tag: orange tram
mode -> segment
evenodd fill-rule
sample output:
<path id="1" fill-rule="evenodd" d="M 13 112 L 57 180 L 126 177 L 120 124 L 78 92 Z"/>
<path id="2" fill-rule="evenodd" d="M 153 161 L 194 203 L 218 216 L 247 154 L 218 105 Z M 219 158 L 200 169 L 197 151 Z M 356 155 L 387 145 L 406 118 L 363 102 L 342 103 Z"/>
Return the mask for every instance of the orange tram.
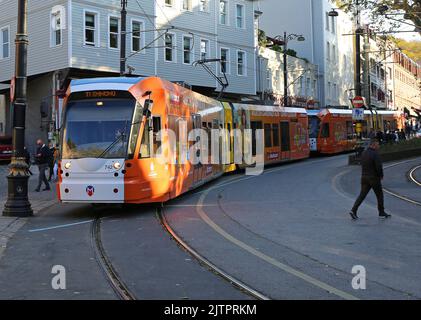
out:
<path id="1" fill-rule="evenodd" d="M 354 126 L 355 122 L 352 118 L 352 110 L 346 109 L 327 109 L 318 110 L 307 110 L 309 122 L 309 134 L 310 148 L 311 152 L 315 152 L 323 154 L 334 154 L 353 150 L 356 145 L 357 139 Z M 364 120 L 362 120 L 362 136 L 367 137 L 370 131 L 374 130 L 375 132 L 380 131 L 385 132 L 389 131 L 402 130 L 404 127 L 405 119 L 402 113 L 394 111 L 364 110 Z"/>
<path id="2" fill-rule="evenodd" d="M 333 141 L 343 149 L 321 149 L 321 152 L 339 152 L 350 146 L 343 142 L 347 131 L 338 136 L 336 131 L 347 129 L 347 117 L 340 121 L 330 120 L 321 113 L 310 117 L 304 108 L 285 108 L 221 102 L 197 93 L 157 77 L 139 78 L 128 78 L 122 77 L 73 80 L 68 89 L 64 100 L 61 139 L 61 159 L 59 164 L 58 197 L 60 201 L 70 203 L 138 203 L 165 202 L 238 168 L 252 167 L 261 149 L 264 165 L 308 158 L 310 154 L 310 142 L 314 135 L 323 142 L 316 141 L 316 145 L 326 146 Z M 250 155 L 251 162 L 245 160 L 247 151 Z M 325 129 L 325 123 L 329 123 L 329 129 Z M 214 132 L 219 133 L 214 140 Z"/>

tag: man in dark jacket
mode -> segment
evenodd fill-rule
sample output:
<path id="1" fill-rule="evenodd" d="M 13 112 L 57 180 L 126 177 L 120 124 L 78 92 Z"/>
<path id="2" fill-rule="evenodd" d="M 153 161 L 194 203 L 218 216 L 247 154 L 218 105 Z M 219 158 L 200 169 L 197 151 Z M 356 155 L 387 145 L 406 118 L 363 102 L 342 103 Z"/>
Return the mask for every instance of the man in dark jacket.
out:
<path id="1" fill-rule="evenodd" d="M 379 217 L 384 218 L 388 218 L 392 216 L 386 213 L 384 209 L 384 198 L 382 186 L 381 181 L 383 178 L 383 166 L 379 155 L 377 150 L 379 149 L 379 143 L 377 139 L 371 139 L 369 148 L 363 152 L 361 160 L 362 169 L 361 186 L 361 190 L 360 194 L 355 203 L 350 213 L 353 220 L 358 219 L 357 212 L 359 207 L 364 200 L 371 189 L 375 192 L 377 198 Z"/>
<path id="2" fill-rule="evenodd" d="M 39 170 L 38 186 L 35 191 L 39 193 L 42 183 L 43 181 L 46 187 L 42 191 L 50 190 L 50 186 L 47 180 L 45 172 L 48 167 L 49 159 L 51 158 L 50 149 L 45 145 L 41 139 L 37 139 L 37 146 L 38 146 L 35 158 L 36 158 L 36 162 L 38 166 Z"/>

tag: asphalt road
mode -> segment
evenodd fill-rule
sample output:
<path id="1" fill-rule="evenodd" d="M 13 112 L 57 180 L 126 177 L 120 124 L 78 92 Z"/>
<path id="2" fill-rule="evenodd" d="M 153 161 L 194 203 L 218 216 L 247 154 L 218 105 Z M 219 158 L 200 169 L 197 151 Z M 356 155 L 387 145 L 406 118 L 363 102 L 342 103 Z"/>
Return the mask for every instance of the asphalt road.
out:
<path id="1" fill-rule="evenodd" d="M 394 216 L 385 222 L 377 217 L 375 197 L 370 195 L 360 209 L 361 220 L 351 221 L 348 213 L 359 190 L 359 168 L 346 166 L 347 156 L 324 157 L 268 168 L 263 175 L 253 177 L 236 174 L 226 176 L 197 190 L 165 204 L 163 212 L 170 226 L 192 248 L 223 271 L 264 295 L 276 299 L 421 299 L 421 251 L 419 245 L 421 238 L 421 219 L 419 206 L 386 194 L 386 208 Z M 101 237 L 106 254 L 123 281 L 137 299 L 250 299 L 252 298 L 209 270 L 178 245 L 161 225 L 156 215 L 157 207 L 143 206 L 94 208 L 80 205 L 58 205 L 29 221 L 11 240 L 0 263 L 0 299 L 117 299 L 94 256 L 91 234 L 92 220 L 101 216 Z M 385 187 L 408 197 L 418 197 L 421 188 L 407 179 L 407 171 L 421 163 L 421 158 L 385 169 Z M 55 264 L 66 267 L 67 290 L 54 290 L 50 284 L 54 275 L 50 271 Z M 357 265 L 365 266 L 367 281 L 365 290 L 353 290 L 351 283 L 353 276 L 351 269 Z"/>

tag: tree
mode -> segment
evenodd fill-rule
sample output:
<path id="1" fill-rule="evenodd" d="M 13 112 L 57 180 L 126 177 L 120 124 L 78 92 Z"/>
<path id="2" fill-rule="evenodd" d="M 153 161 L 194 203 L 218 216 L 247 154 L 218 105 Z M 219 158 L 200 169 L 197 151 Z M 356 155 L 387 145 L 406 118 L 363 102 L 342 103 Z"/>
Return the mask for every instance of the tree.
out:
<path id="1" fill-rule="evenodd" d="M 402 39 L 396 39 L 398 38 L 394 39 L 393 40 L 400 49 L 402 49 L 403 53 L 404 53 L 412 59 L 420 64 L 421 64 L 421 41 L 411 41 L 409 42 Z"/>
<path id="2" fill-rule="evenodd" d="M 370 13 L 371 23 L 380 27 L 388 27 L 389 30 L 384 31 L 393 31 L 403 23 L 408 23 L 404 20 L 410 21 L 418 31 L 421 36 L 421 1 L 419 0 L 359 0 L 361 7 Z M 340 8 L 347 12 L 352 11 L 353 5 L 355 4 L 355 0 L 330 0 Z"/>

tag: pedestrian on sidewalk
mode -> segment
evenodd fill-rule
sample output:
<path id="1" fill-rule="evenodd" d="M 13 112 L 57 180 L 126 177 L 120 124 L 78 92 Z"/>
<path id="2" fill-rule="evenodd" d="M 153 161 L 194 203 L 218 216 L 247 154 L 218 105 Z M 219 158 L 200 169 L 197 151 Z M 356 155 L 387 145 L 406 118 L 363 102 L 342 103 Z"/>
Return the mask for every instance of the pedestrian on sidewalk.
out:
<path id="1" fill-rule="evenodd" d="M 55 149 L 54 145 L 51 145 L 51 147 L 49 147 L 50 153 L 50 158 L 48 159 L 49 175 L 48 181 L 51 182 L 52 179 L 54 175 L 54 155 Z"/>
<path id="2" fill-rule="evenodd" d="M 358 219 L 357 212 L 359 207 L 362 203 L 371 189 L 375 192 L 377 198 L 379 217 L 384 218 L 388 218 L 392 216 L 384 211 L 384 197 L 382 185 L 383 173 L 383 167 L 382 162 L 378 153 L 379 143 L 377 139 L 371 139 L 369 147 L 363 153 L 361 159 L 362 170 L 361 183 L 361 191 L 353 207 L 350 212 L 351 218 L 354 220 Z"/>
<path id="3" fill-rule="evenodd" d="M 45 186 L 45 190 L 44 188 L 43 191 L 50 190 L 50 186 L 47 180 L 45 171 L 48 169 L 49 165 L 49 161 L 51 157 L 50 150 L 44 143 L 41 139 L 37 139 L 37 147 L 38 145 L 36 156 L 35 155 L 37 166 L 38 164 L 39 172 L 38 185 L 35 191 L 38 192 L 40 191 L 42 183 L 44 182 Z"/>

